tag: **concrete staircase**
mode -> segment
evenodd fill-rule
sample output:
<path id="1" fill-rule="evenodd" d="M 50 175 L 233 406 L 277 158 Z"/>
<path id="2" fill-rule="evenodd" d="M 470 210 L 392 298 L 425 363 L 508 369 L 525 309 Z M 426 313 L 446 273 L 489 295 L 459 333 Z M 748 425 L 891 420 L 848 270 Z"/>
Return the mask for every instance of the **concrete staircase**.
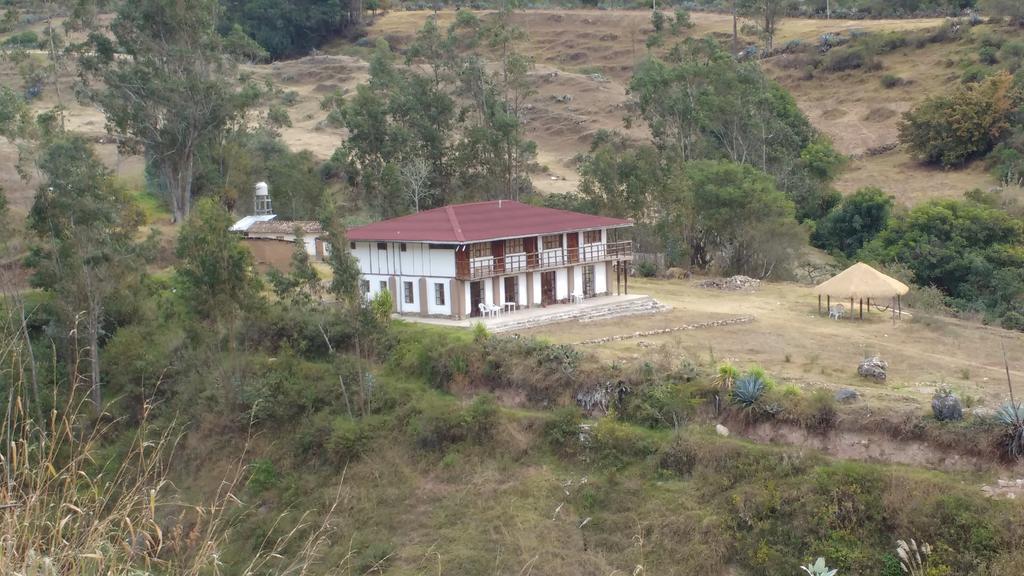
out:
<path id="1" fill-rule="evenodd" d="M 554 323 L 571 321 L 590 322 L 634 315 L 653 314 L 671 308 L 648 296 L 643 296 L 625 301 L 610 302 L 605 304 L 587 302 L 579 305 L 562 305 L 546 314 L 530 314 L 517 318 L 515 314 L 488 323 L 488 330 L 493 333 L 503 333 L 519 331 Z"/>

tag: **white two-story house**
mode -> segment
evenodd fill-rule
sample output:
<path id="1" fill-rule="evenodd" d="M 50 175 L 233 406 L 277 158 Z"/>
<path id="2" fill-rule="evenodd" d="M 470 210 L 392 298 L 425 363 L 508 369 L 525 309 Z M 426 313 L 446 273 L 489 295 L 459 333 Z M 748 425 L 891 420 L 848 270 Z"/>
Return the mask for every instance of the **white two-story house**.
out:
<path id="1" fill-rule="evenodd" d="M 517 202 L 501 200 L 453 205 L 348 229 L 348 238 L 353 255 L 358 259 L 362 275 L 361 289 L 367 299 L 386 289 L 392 294 L 396 313 L 461 318 L 480 315 L 481 304 L 517 308 L 543 306 L 618 292 L 626 286 L 627 262 L 632 259 L 631 241 L 617 239 L 620 230 L 633 225 L 627 220 L 533 206 Z"/>

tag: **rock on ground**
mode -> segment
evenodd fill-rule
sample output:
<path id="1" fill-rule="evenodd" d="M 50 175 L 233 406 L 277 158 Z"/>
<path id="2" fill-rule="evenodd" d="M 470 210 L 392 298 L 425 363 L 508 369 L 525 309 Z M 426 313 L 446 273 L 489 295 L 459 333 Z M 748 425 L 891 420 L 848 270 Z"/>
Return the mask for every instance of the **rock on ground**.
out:
<path id="1" fill-rule="evenodd" d="M 858 373 L 861 377 L 874 379 L 880 381 L 885 381 L 886 379 L 888 364 L 878 356 L 863 359 L 858 367 Z"/>

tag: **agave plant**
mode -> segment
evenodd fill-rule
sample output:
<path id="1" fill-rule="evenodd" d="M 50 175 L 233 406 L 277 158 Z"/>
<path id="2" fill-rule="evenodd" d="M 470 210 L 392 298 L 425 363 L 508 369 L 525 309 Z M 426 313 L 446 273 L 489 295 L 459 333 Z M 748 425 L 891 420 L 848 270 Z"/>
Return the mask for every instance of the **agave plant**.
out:
<path id="1" fill-rule="evenodd" d="M 897 540 L 897 553 L 900 559 L 900 565 L 903 572 L 912 576 L 924 576 L 927 572 L 927 558 L 931 551 L 930 544 L 924 543 L 919 547 L 914 539 L 910 539 L 909 544 L 904 540 Z"/>
<path id="2" fill-rule="evenodd" d="M 837 569 L 830 569 L 826 566 L 824 557 L 818 557 L 815 563 L 800 567 L 807 574 L 811 576 L 835 576 L 837 572 Z"/>
<path id="3" fill-rule="evenodd" d="M 1009 402 L 1002 405 L 996 414 L 1001 423 L 1006 427 L 1006 431 L 1004 435 L 1004 447 L 1006 455 L 1011 459 L 1019 459 L 1024 458 L 1024 403 L 1016 403 Z"/>
<path id="4" fill-rule="evenodd" d="M 737 379 L 733 385 L 731 394 L 733 402 L 748 408 L 754 405 L 764 393 L 765 385 L 763 378 L 752 374 L 747 374 Z"/>

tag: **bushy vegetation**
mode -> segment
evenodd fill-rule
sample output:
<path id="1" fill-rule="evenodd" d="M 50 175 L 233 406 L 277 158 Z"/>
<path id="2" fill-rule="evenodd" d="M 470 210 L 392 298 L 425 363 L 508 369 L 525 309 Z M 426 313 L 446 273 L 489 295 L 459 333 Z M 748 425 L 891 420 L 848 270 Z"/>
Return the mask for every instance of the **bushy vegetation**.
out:
<path id="1" fill-rule="evenodd" d="M 841 203 L 818 223 L 812 237 L 812 241 L 816 246 L 851 257 L 884 230 L 889 223 L 892 210 L 892 198 L 878 188 L 863 188 L 844 198 Z"/>
<path id="2" fill-rule="evenodd" d="M 1019 113 L 1024 99 L 1024 94 L 1008 73 L 1000 73 L 957 90 L 951 94 L 930 98 L 905 115 L 899 126 L 901 140 L 923 161 L 948 166 L 959 166 L 970 160 L 984 156 L 1010 133 L 1012 123 Z"/>
<path id="3" fill-rule="evenodd" d="M 219 0 L 225 17 L 221 25 L 225 34 L 230 38 L 233 33 L 238 38 L 232 27 L 238 25 L 238 31 L 249 37 L 274 59 L 303 56 L 331 39 L 341 35 L 358 23 L 360 4 L 342 0 L 259 0 L 255 1 Z M 349 16 L 356 11 L 355 23 Z"/>
<path id="4" fill-rule="evenodd" d="M 1024 285 L 1021 275 L 1022 237 L 1022 223 L 1002 209 L 979 201 L 968 200 L 938 200 L 925 203 L 895 217 L 886 229 L 867 245 L 861 253 L 862 258 L 880 262 L 901 262 L 910 269 L 915 283 L 926 286 L 936 286 L 946 293 L 957 308 L 982 312 L 990 319 L 999 319 L 1012 313 L 1019 313 L 1018 304 Z"/>

